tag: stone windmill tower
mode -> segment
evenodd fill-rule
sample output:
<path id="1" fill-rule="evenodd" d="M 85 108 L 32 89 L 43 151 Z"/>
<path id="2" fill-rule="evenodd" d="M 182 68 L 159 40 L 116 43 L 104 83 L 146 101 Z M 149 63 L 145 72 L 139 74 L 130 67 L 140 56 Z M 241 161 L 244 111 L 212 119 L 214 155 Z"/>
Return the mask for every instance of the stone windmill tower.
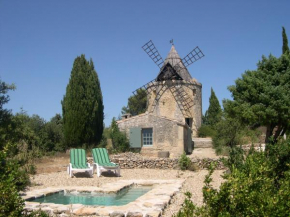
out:
<path id="1" fill-rule="evenodd" d="M 136 93 L 140 89 L 144 89 L 147 93 L 147 112 L 160 117 L 164 117 L 187 124 L 191 128 L 193 137 L 196 136 L 197 130 L 201 126 L 202 110 L 202 85 L 196 79 L 192 78 L 186 67 L 205 56 L 198 47 L 194 48 L 191 52 L 182 59 L 177 52 L 173 43 L 170 51 L 164 62 L 158 51 L 151 40 L 142 47 L 144 50 L 160 69 L 157 77 L 132 93 Z"/>

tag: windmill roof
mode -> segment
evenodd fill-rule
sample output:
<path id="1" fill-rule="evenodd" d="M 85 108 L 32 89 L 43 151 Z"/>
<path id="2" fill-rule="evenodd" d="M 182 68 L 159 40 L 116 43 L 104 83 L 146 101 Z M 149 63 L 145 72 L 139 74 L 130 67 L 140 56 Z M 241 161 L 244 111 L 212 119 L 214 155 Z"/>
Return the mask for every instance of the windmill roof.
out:
<path id="1" fill-rule="evenodd" d="M 173 44 L 166 58 L 163 65 L 164 66 L 168 63 L 173 67 L 177 64 L 179 64 L 181 68 L 177 73 L 181 76 L 183 80 L 191 80 L 192 78 L 186 67 L 184 65 L 179 55 L 176 50 L 174 45 Z M 162 67 L 160 72 L 161 72 L 163 67 Z"/>

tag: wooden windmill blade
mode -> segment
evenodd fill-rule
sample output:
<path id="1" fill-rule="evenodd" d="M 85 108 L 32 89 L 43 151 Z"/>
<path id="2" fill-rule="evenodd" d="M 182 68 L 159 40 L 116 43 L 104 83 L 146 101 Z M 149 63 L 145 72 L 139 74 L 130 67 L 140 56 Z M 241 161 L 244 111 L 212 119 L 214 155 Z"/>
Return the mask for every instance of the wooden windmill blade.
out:
<path id="1" fill-rule="evenodd" d="M 159 90 L 156 94 L 156 96 L 154 100 L 152 105 L 150 113 L 151 112 L 153 112 L 156 106 L 164 92 L 168 89 L 168 85 L 166 84 L 164 84 Z"/>
<path id="2" fill-rule="evenodd" d="M 154 79 L 150 81 L 144 85 L 134 91 L 133 92 L 134 95 L 137 95 L 139 89 L 140 90 L 142 89 L 145 90 L 147 94 L 151 93 L 151 91 L 155 89 L 155 79 Z"/>
<path id="3" fill-rule="evenodd" d="M 146 44 L 142 46 L 142 48 L 154 62 L 159 68 L 161 68 L 164 62 L 162 57 L 160 55 L 153 42 L 152 41 L 151 39 L 150 41 L 146 43 Z"/>
<path id="4" fill-rule="evenodd" d="M 169 89 L 170 90 L 182 113 L 184 117 L 188 116 L 192 116 L 191 115 L 190 109 L 194 106 L 194 102 L 192 98 L 188 95 L 182 86 L 178 85 L 171 85 Z"/>
<path id="5" fill-rule="evenodd" d="M 198 46 L 195 48 L 182 59 L 182 61 L 185 67 L 189 66 L 190 65 L 203 57 L 204 57 L 204 54 L 203 53 Z"/>

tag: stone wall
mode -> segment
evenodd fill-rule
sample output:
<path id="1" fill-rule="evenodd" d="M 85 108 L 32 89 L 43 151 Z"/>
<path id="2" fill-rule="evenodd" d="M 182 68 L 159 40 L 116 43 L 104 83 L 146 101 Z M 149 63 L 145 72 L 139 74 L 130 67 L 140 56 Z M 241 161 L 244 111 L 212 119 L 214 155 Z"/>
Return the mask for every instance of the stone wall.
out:
<path id="1" fill-rule="evenodd" d="M 117 155 L 111 155 L 110 157 L 111 161 L 120 165 L 121 169 L 133 169 L 138 168 L 159 169 L 179 169 L 178 162 L 178 158 L 151 158 L 145 157 L 139 154 L 128 152 L 130 153 L 124 153 Z M 221 169 L 225 169 L 225 167 L 220 159 L 215 159 L 205 158 L 203 159 L 191 158 L 191 162 L 196 164 L 197 165 L 199 169 L 208 169 L 211 163 L 214 161 L 217 165 L 216 169 L 221 170 Z M 88 158 L 90 163 L 92 163 L 92 158 Z"/>
<path id="2" fill-rule="evenodd" d="M 163 117 L 158 117 L 151 114 L 146 113 L 126 119 L 117 121 L 118 126 L 121 131 L 125 132 L 129 139 L 130 128 L 136 127 L 145 128 L 153 128 L 153 145 L 149 147 L 142 147 L 141 152 L 146 155 L 151 156 L 157 156 L 159 151 L 169 151 L 172 158 L 173 156 L 178 157 L 183 153 L 184 149 L 184 144 L 187 142 L 184 133 L 185 129 L 187 131 L 188 126 L 184 124 L 177 121 L 173 120 Z"/>
<path id="3" fill-rule="evenodd" d="M 193 118 L 192 129 L 193 131 L 192 136 L 195 137 L 197 136 L 197 132 L 201 125 L 202 121 L 202 86 L 200 83 L 196 82 L 195 89 L 194 105 L 192 109 L 193 109 Z"/>

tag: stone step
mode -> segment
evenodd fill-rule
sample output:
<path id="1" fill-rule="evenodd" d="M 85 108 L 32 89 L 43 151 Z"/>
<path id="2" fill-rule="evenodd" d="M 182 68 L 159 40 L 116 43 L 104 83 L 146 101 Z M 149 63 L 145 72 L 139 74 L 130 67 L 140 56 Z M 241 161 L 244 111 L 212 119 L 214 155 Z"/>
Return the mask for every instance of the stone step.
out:
<path id="1" fill-rule="evenodd" d="M 194 148 L 211 148 L 213 147 L 212 143 L 212 139 L 210 138 L 192 138 L 192 139 L 194 143 Z"/>

